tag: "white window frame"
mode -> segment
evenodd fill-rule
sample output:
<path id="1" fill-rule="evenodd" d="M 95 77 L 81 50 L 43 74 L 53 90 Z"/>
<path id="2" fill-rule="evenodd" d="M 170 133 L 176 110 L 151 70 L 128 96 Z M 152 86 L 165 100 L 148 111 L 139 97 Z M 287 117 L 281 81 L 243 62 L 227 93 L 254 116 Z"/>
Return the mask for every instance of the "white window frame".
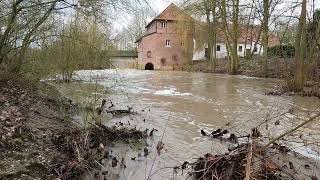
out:
<path id="1" fill-rule="evenodd" d="M 171 47 L 171 41 L 167 39 L 165 42 L 165 47 Z"/>
<path id="2" fill-rule="evenodd" d="M 167 28 L 167 23 L 165 22 L 161 22 L 161 28 Z"/>

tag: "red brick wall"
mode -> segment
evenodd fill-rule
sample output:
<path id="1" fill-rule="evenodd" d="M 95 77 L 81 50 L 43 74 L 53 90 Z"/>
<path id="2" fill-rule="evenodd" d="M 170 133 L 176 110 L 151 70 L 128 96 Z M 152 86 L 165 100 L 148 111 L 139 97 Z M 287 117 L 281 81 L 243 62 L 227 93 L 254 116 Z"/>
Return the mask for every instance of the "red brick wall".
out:
<path id="1" fill-rule="evenodd" d="M 138 56 L 139 64 L 144 68 L 147 63 L 152 63 L 155 69 L 172 69 L 174 65 L 179 65 L 187 63 L 192 60 L 193 46 L 193 37 L 192 33 L 177 34 L 177 26 L 176 22 L 172 21 L 167 21 L 167 28 L 161 28 L 161 21 L 155 21 L 149 27 L 156 27 L 156 33 L 146 36 L 139 42 L 138 51 Z M 170 40 L 171 47 L 165 47 L 166 40 Z M 148 57 L 148 51 L 151 51 L 151 57 Z M 183 40 L 184 44 L 182 46 L 181 43 Z"/>

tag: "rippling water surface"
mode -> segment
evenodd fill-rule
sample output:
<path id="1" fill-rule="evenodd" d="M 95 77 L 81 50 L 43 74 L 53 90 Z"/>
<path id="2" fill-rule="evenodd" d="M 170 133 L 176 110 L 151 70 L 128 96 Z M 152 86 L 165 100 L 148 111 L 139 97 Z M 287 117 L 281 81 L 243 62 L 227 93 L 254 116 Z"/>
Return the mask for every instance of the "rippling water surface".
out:
<path id="1" fill-rule="evenodd" d="M 127 169 L 112 169 L 113 179 L 146 179 L 150 173 L 151 179 L 171 179 L 175 176 L 175 179 L 185 179 L 185 175 L 173 175 L 172 167 L 180 165 L 185 161 L 190 161 L 208 152 L 215 154 L 225 152 L 229 145 L 200 135 L 201 128 L 210 131 L 222 127 L 228 128 L 230 131 L 240 134 L 249 132 L 250 128 L 256 126 L 267 118 L 284 112 L 293 107 L 298 107 L 303 110 L 312 110 L 320 105 L 319 100 L 314 98 L 266 96 L 264 93 L 278 84 L 274 79 L 262 79 L 239 76 L 218 75 L 199 73 L 155 71 L 121 70 L 103 70 L 99 71 L 81 71 L 77 72 L 78 77 L 85 82 L 94 82 L 109 89 L 111 93 L 101 94 L 104 98 L 111 99 L 117 109 L 123 109 L 130 105 L 139 114 L 110 119 L 106 117 L 106 125 L 121 121 L 125 124 L 135 125 L 143 130 L 155 128 L 159 130 L 152 138 L 148 140 L 150 154 L 147 158 L 137 156 L 141 150 L 136 144 L 131 146 L 120 144 L 115 145 L 113 153 L 120 158 L 124 157 Z M 287 120 L 280 126 L 267 128 L 269 135 L 274 136 L 283 131 L 284 127 L 293 123 L 294 116 L 287 112 L 283 118 Z M 164 149 L 160 156 L 156 156 L 156 144 L 163 137 Z M 135 161 L 131 160 L 132 157 L 137 157 Z"/>

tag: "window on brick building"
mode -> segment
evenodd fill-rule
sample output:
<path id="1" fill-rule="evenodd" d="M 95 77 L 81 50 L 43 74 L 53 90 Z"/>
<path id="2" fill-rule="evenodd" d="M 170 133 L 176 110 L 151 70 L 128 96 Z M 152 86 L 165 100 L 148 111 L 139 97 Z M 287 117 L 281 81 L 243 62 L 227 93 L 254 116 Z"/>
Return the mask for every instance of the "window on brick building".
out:
<path id="1" fill-rule="evenodd" d="M 170 40 L 166 40 L 165 45 L 165 47 L 171 47 L 171 41 Z"/>
<path id="2" fill-rule="evenodd" d="M 183 48 L 184 44 L 184 41 L 181 41 L 181 45 Z"/>
<path id="3" fill-rule="evenodd" d="M 152 58 L 152 54 L 151 51 L 148 51 L 147 53 L 147 57 L 150 58 Z"/>
<path id="4" fill-rule="evenodd" d="M 178 54 L 177 56 L 176 54 L 172 56 L 173 61 L 178 61 Z"/>
<path id="5" fill-rule="evenodd" d="M 161 22 L 161 28 L 166 28 L 167 27 L 167 23 L 165 22 Z"/>
<path id="6" fill-rule="evenodd" d="M 164 66 L 166 63 L 166 59 L 164 58 L 163 57 L 160 61 L 162 66 Z"/>
<path id="7" fill-rule="evenodd" d="M 217 45 L 216 50 L 216 51 L 220 51 L 221 50 L 221 46 L 219 45 Z"/>

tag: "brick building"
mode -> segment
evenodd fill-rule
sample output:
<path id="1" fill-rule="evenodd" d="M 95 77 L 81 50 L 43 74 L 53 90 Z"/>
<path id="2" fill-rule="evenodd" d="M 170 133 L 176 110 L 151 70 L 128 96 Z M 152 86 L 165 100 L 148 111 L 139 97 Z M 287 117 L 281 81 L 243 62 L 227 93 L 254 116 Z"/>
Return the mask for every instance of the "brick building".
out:
<path id="1" fill-rule="evenodd" d="M 142 37 L 135 42 L 138 44 L 138 62 L 140 66 L 144 69 L 150 70 L 157 69 L 173 69 L 177 66 L 188 63 L 192 61 L 193 51 L 194 46 L 193 42 L 194 26 L 193 20 L 190 16 L 186 14 L 174 4 L 172 3 L 161 13 L 150 22 L 146 27 L 146 31 Z"/>
<path id="2" fill-rule="evenodd" d="M 135 42 L 138 44 L 137 52 L 138 50 L 138 62 L 141 69 L 153 70 L 154 69 L 173 69 L 178 66 L 183 64 L 192 63 L 192 61 L 203 60 L 207 59 L 208 48 L 207 43 L 207 37 L 203 36 L 207 32 L 202 32 L 207 23 L 199 21 L 197 22 L 190 16 L 185 13 L 174 4 L 172 3 L 161 13 L 150 22 L 146 27 L 146 31 L 142 37 Z M 240 57 L 244 57 L 246 53 L 251 52 L 255 55 L 262 55 L 263 51 L 261 43 L 261 33 L 259 33 L 260 26 L 242 26 L 239 27 L 239 35 L 237 52 Z M 224 34 L 219 25 L 217 25 L 217 31 L 216 58 L 221 59 L 226 59 L 228 55 Z M 271 34 L 269 36 L 269 47 L 279 45 L 279 41 L 277 37 Z"/>

